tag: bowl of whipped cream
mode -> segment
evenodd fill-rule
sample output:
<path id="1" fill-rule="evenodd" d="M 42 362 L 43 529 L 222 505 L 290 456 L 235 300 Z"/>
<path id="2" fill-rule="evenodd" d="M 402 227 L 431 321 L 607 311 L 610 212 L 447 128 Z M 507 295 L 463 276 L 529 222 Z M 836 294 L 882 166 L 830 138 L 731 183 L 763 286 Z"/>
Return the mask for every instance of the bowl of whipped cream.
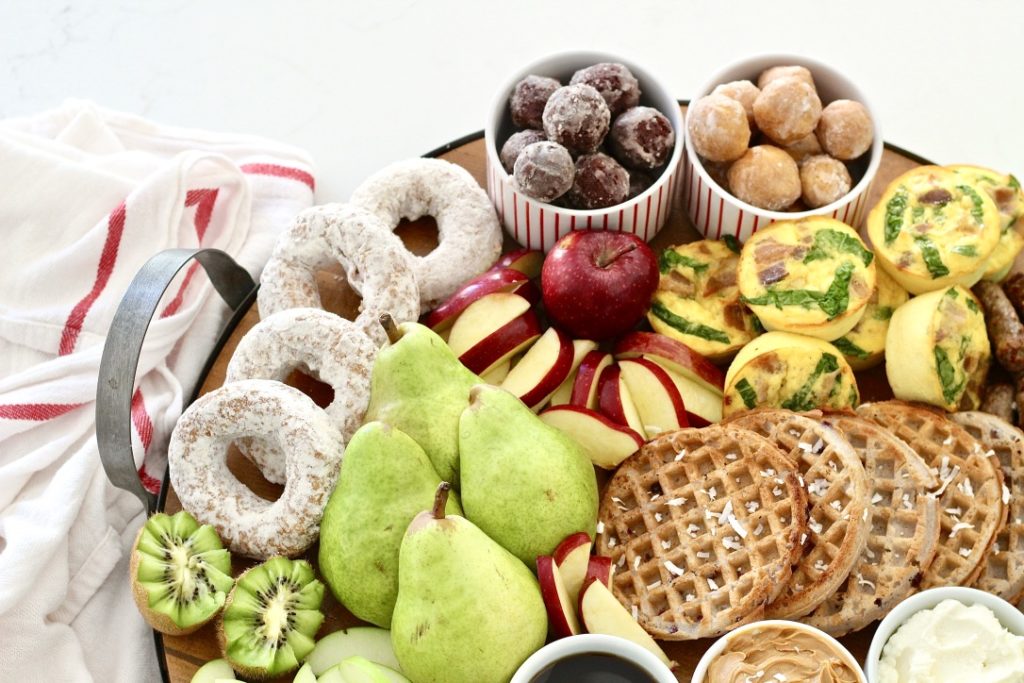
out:
<path id="1" fill-rule="evenodd" d="M 962 587 L 944 587 L 926 590 L 903 601 L 880 622 L 869 649 L 865 669 L 869 683 L 1024 683 L 1024 613 L 1001 598 L 980 590 Z"/>

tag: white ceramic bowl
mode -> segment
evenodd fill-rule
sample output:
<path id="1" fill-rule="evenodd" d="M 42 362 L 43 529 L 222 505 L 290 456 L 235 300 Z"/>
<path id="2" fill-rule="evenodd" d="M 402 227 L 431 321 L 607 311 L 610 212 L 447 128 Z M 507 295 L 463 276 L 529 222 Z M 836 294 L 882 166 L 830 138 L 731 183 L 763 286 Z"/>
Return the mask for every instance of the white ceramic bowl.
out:
<path id="1" fill-rule="evenodd" d="M 878 683 L 879 663 L 885 645 L 896 630 L 912 616 L 922 610 L 933 608 L 941 602 L 948 599 L 956 600 L 967 605 L 981 604 L 989 608 L 1003 626 L 1013 634 L 1024 636 L 1024 613 L 1008 602 L 994 595 L 977 589 L 962 587 L 943 587 L 930 589 L 914 595 L 900 603 L 880 622 L 873 637 L 865 663 L 865 669 L 869 683 Z"/>
<path id="2" fill-rule="evenodd" d="M 547 57 L 525 67 L 508 80 L 498 92 L 492 105 L 485 133 L 487 191 L 506 230 L 524 247 L 547 251 L 563 236 L 574 230 L 597 229 L 632 233 L 645 240 L 653 238 L 666 222 L 679 194 L 679 171 L 683 154 L 683 121 L 679 104 L 649 71 L 619 56 L 598 52 L 566 52 Z M 500 147 L 515 130 L 508 107 L 509 97 L 516 83 L 529 73 L 553 77 L 566 85 L 575 71 L 601 62 L 617 62 L 627 66 L 640 83 L 641 93 L 640 105 L 655 107 L 669 119 L 676 133 L 674 149 L 665 169 L 649 188 L 638 196 L 612 207 L 594 210 L 573 210 L 538 201 L 523 194 L 516 188 L 512 178 L 504 169 L 499 158 Z"/>
<path id="3" fill-rule="evenodd" d="M 690 683 L 703 683 L 708 669 L 712 661 L 717 658 L 726 647 L 731 638 L 754 629 L 772 626 L 780 626 L 795 628 L 814 635 L 832 644 L 835 649 L 844 657 L 846 664 L 860 676 L 861 682 L 865 681 L 863 670 L 851 653 L 840 643 L 824 632 L 811 626 L 797 622 L 782 620 L 764 620 L 739 627 L 719 638 L 705 653 L 698 663 Z"/>
<path id="4" fill-rule="evenodd" d="M 588 653 L 610 654 L 635 664 L 647 673 L 658 683 L 677 683 L 677 678 L 655 655 L 631 641 L 614 636 L 595 634 L 582 634 L 553 641 L 530 656 L 520 667 L 509 683 L 530 683 L 536 676 L 553 663 L 571 656 Z"/>
<path id="5" fill-rule="evenodd" d="M 696 229 L 709 239 L 719 239 L 730 234 L 743 242 L 760 228 L 778 220 L 798 218 L 815 215 L 826 215 L 858 228 L 867 208 L 865 204 L 882 158 L 884 143 L 876 111 L 861 90 L 838 71 L 818 61 L 800 56 L 781 54 L 773 54 L 749 58 L 730 65 L 715 73 L 698 91 L 694 99 L 707 95 L 719 84 L 746 79 L 756 83 L 758 75 L 766 68 L 779 65 L 800 65 L 809 69 L 813 75 L 823 106 L 837 99 L 848 99 L 860 102 L 869 110 L 874 126 L 874 138 L 861 177 L 848 194 L 836 201 L 823 207 L 802 212 L 781 212 L 764 210 L 744 202 L 725 191 L 707 172 L 693 148 L 688 129 L 685 134 L 686 154 L 683 164 L 682 203 Z M 856 164 L 864 165 L 866 161 L 858 160 Z"/>

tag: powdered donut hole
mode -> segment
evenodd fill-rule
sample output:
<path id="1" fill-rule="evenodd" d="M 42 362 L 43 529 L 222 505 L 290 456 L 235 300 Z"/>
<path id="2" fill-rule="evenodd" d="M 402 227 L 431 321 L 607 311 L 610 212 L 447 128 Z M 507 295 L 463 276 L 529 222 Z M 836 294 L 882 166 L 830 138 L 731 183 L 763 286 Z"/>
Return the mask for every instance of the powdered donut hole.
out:
<path id="1" fill-rule="evenodd" d="M 714 162 L 705 160 L 703 164 L 705 170 L 711 178 L 715 182 L 726 191 L 730 191 L 728 179 L 728 173 L 731 166 L 732 162 Z"/>
<path id="2" fill-rule="evenodd" d="M 590 153 L 596 151 L 603 141 L 609 129 L 611 117 L 610 111 L 601 94 L 591 86 L 583 84 L 576 84 L 560 88 L 551 95 L 544 109 L 543 116 L 543 129 L 548 140 L 559 143 L 572 152 L 581 153 Z"/>
<path id="3" fill-rule="evenodd" d="M 757 83 L 757 88 L 764 89 L 767 84 L 774 80 L 785 78 L 795 78 L 804 81 L 813 88 L 816 88 L 811 72 L 805 67 L 793 65 L 782 65 L 768 68 L 759 75 Z"/>
<path id="4" fill-rule="evenodd" d="M 818 139 L 825 151 L 837 159 L 844 160 L 852 160 L 864 154 L 871 146 L 873 139 L 873 125 L 866 107 L 858 102 L 847 100 L 836 100 L 829 104 L 822 112 L 816 131 Z"/>
<path id="5" fill-rule="evenodd" d="M 526 146 L 519 155 L 515 163 L 513 172 L 516 185 L 524 194 L 544 202 L 549 202 L 566 193 L 572 187 L 575 174 L 575 167 L 571 156 L 566 148 L 556 143 L 548 141 L 540 141 Z"/>
<path id="6" fill-rule="evenodd" d="M 599 63 L 575 72 L 571 79 L 569 84 L 586 84 L 596 89 L 603 96 L 613 118 L 638 104 L 641 93 L 638 81 L 626 66 L 618 63 Z"/>
<path id="7" fill-rule="evenodd" d="M 528 75 L 516 84 L 511 95 L 509 104 L 513 123 L 518 127 L 538 129 L 542 128 L 542 116 L 544 108 L 551 94 L 562 85 L 555 79 L 536 75 Z"/>
<path id="8" fill-rule="evenodd" d="M 783 78 L 770 81 L 762 90 L 754 103 L 754 114 L 758 128 L 773 141 L 782 145 L 789 145 L 814 132 L 820 118 L 822 110 L 820 99 L 812 86 L 801 80 L 794 78 Z"/>
<path id="9" fill-rule="evenodd" d="M 816 135 L 812 133 L 804 137 L 789 145 L 782 147 L 799 165 L 810 157 L 824 153 Z"/>
<path id="10" fill-rule="evenodd" d="M 632 168 L 651 170 L 664 164 L 671 155 L 675 141 L 675 133 L 668 118 L 655 108 L 638 106 L 629 109 L 614 120 L 609 137 L 613 153 L 620 162 Z"/>
<path id="11" fill-rule="evenodd" d="M 711 94 L 696 100 L 687 111 L 686 122 L 695 150 L 700 156 L 713 161 L 731 161 L 740 157 L 745 153 L 751 137 L 751 132 L 744 107 L 736 100 L 721 94 Z"/>
<path id="12" fill-rule="evenodd" d="M 757 97 L 760 93 L 760 89 L 748 80 L 740 80 L 719 85 L 712 90 L 712 94 L 721 94 L 736 100 L 743 106 L 747 114 L 748 123 L 753 131 L 755 124 L 753 109 L 753 104 Z"/>
<path id="13" fill-rule="evenodd" d="M 750 148 L 742 157 L 734 162 L 729 170 L 728 177 L 730 190 L 736 197 L 754 206 L 767 210 L 780 211 L 794 203 L 801 195 L 802 189 L 799 170 L 795 161 L 783 150 L 773 146 L 762 145 Z"/>
<path id="14" fill-rule="evenodd" d="M 577 208 L 586 210 L 610 207 L 625 201 L 629 193 L 630 185 L 629 174 L 613 157 L 600 153 L 589 155 L 582 155 L 577 159 L 575 179 L 568 196 L 570 204 Z"/>
<path id="15" fill-rule="evenodd" d="M 529 129 L 517 132 L 510 136 L 501 149 L 499 157 L 503 167 L 509 174 L 513 173 L 515 162 L 519 155 L 525 147 L 536 142 L 544 141 L 546 138 L 542 130 Z"/>
<path id="16" fill-rule="evenodd" d="M 802 189 L 802 200 L 809 208 L 818 208 L 829 204 L 848 194 L 852 186 L 852 179 L 844 163 L 824 154 L 808 157 L 800 167 L 800 178 Z"/>
<path id="17" fill-rule="evenodd" d="M 654 180 L 651 176 L 641 171 L 629 171 L 629 189 L 627 199 L 631 199 L 641 194 L 649 188 L 653 184 Z"/>

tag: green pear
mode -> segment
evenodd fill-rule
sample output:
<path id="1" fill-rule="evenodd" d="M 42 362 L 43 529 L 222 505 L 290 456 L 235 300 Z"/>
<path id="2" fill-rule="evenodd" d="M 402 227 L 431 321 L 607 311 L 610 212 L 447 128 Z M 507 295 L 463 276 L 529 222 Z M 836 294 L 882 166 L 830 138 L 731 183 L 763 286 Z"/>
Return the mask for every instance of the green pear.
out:
<path id="1" fill-rule="evenodd" d="M 320 570 L 336 598 L 358 618 L 385 628 L 389 627 L 398 589 L 399 550 L 406 529 L 417 513 L 431 506 L 440 480 L 426 454 L 414 440 L 401 431 L 381 422 L 368 422 L 355 433 L 347 446 L 338 482 L 327 504 L 321 524 L 319 556 Z M 453 496 L 448 499 L 447 511 L 453 514 L 463 514 L 457 498 Z"/>
<path id="2" fill-rule="evenodd" d="M 409 526 L 402 543 L 399 566 L 399 592 L 392 621 L 392 644 L 404 674 L 417 683 L 507 683 L 522 662 L 545 643 L 548 626 L 546 612 L 538 582 L 526 565 L 487 536 L 475 525 L 463 517 L 443 515 L 449 487 L 446 481 L 439 486 L 433 509 L 419 514 Z"/>
<path id="3" fill-rule="evenodd" d="M 459 416 L 468 403 L 469 389 L 482 381 L 462 365 L 442 338 L 428 328 L 417 323 L 406 323 L 396 326 L 389 316 L 384 315 L 381 322 L 388 334 L 390 344 L 379 351 L 372 373 L 370 402 L 365 419 L 382 421 L 404 431 L 424 449 L 439 476 L 459 488 L 458 459 L 458 428 Z"/>
<path id="4" fill-rule="evenodd" d="M 551 554 L 560 542 L 573 533 L 584 531 L 593 536 L 598 512 L 598 493 L 595 473 L 591 461 L 579 445 L 559 430 L 547 425 L 514 395 L 492 386 L 478 385 L 470 391 L 470 403 L 460 418 L 459 432 L 462 505 L 468 518 L 489 536 L 532 568 L 538 556 Z"/>

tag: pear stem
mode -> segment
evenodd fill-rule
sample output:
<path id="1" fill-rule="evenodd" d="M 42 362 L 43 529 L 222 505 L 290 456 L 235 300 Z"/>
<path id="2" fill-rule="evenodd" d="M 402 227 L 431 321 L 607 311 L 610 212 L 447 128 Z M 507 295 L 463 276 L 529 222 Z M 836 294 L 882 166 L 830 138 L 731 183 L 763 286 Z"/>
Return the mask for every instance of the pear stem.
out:
<path id="1" fill-rule="evenodd" d="M 434 504 L 431 512 L 433 517 L 440 520 L 445 518 L 445 508 L 449 493 L 451 489 L 451 484 L 443 480 L 438 486 L 436 491 Z"/>
<path id="2" fill-rule="evenodd" d="M 402 335 L 401 331 L 390 314 L 388 313 L 382 313 L 379 318 L 379 322 L 385 331 L 391 344 L 395 344 L 401 339 Z"/>

